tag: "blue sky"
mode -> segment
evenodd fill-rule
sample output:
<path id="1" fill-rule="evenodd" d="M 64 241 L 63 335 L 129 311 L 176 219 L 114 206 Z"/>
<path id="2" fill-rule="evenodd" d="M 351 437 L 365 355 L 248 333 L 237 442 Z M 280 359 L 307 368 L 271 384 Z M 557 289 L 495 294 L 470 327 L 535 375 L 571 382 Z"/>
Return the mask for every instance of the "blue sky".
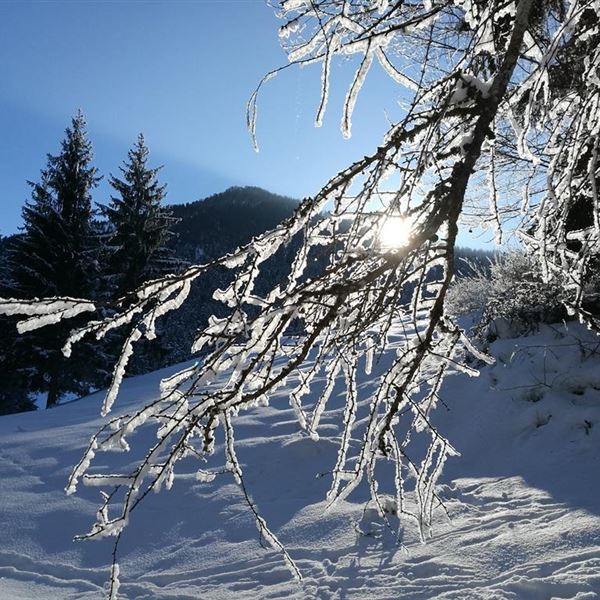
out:
<path id="1" fill-rule="evenodd" d="M 103 175 L 114 174 L 140 130 L 145 134 L 153 165 L 162 164 L 161 180 L 168 184 L 168 202 L 188 202 L 221 191 L 232 185 L 257 185 L 278 193 L 299 197 L 315 193 L 338 169 L 375 148 L 397 110 L 398 88 L 379 72 L 373 72 L 356 106 L 352 140 L 343 140 L 339 130 L 342 97 L 352 74 L 352 64 L 341 62 L 334 68 L 334 88 L 323 128 L 313 127 L 314 113 L 319 100 L 319 66 L 288 70 L 264 86 L 258 109 L 259 154 L 252 149 L 245 123 L 245 103 L 261 77 L 268 71 L 287 62 L 277 37 L 278 18 L 264 0 L 122 1 L 9 1 L 0 2 L 0 234 L 14 233 L 20 223 L 20 209 L 30 192 L 25 180 L 36 180 L 49 152 L 56 154 L 66 126 L 79 107 L 84 111 L 95 153 L 95 163 Z M 111 191 L 104 181 L 94 195 L 96 202 L 106 202 Z"/>

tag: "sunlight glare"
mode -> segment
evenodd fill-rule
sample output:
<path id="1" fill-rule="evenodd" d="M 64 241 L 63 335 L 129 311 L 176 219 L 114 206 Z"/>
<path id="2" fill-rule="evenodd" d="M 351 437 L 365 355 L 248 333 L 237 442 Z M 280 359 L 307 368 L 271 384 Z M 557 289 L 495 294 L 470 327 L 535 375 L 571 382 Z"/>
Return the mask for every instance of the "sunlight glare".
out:
<path id="1" fill-rule="evenodd" d="M 386 219 L 381 228 L 379 236 L 379 240 L 382 248 L 387 249 L 391 249 L 400 248 L 407 245 L 408 243 L 411 231 L 411 223 L 408 218 L 400 216 L 391 216 Z"/>

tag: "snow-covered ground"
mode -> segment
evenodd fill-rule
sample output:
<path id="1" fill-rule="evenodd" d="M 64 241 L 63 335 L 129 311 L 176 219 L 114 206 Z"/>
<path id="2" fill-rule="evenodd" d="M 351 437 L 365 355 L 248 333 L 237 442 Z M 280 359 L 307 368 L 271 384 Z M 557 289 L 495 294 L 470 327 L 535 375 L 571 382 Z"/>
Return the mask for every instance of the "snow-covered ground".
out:
<path id="1" fill-rule="evenodd" d="M 382 518 L 352 498 L 326 514 L 324 499 L 336 455 L 340 416 L 331 413 L 322 419 L 321 439 L 315 442 L 300 433 L 283 389 L 268 407 L 238 416 L 238 457 L 245 466 L 246 483 L 259 509 L 302 570 L 303 583 L 295 584 L 279 553 L 261 548 L 253 518 L 231 475 L 225 473 L 209 484 L 196 481 L 192 475 L 179 474 L 171 491 L 148 497 L 133 514 L 118 551 L 123 595 L 131 599 L 171 598 L 213 600 L 254 598 L 385 599 L 408 598 L 505 599 L 600 598 L 600 341 L 578 326 L 557 327 L 526 338 L 496 341 L 490 348 L 498 363 L 483 369 L 478 380 L 456 373 L 446 381 L 443 397 L 447 405 L 437 408 L 436 423 L 463 456 L 448 460 L 438 493 L 446 509 L 438 508 L 432 538 L 423 545 L 411 525 L 401 530 L 400 545 Z M 0 418 L 0 600 L 102 598 L 111 556 L 111 541 L 72 542 L 73 535 L 89 530 L 99 503 L 98 489 L 84 488 L 74 497 L 63 494 L 67 476 L 93 433 L 103 421 L 99 416 L 102 395 L 97 394 L 55 409 Z M 123 407 L 148 400 L 157 393 L 159 380 L 174 369 L 126 380 L 117 405 Z M 95 471 L 110 470 L 111 455 L 100 455 Z"/>

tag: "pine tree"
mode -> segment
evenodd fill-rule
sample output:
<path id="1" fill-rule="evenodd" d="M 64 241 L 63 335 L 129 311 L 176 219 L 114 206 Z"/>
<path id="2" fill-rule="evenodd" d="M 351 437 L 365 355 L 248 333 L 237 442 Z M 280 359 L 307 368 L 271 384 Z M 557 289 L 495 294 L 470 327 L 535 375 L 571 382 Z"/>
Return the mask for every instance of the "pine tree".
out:
<path id="1" fill-rule="evenodd" d="M 16 346 L 18 338 L 16 327 L 16 319 L 12 317 L 0 316 L 0 378 L 0 415 L 29 410 L 34 410 L 35 406 L 29 396 L 24 372 L 19 367 L 17 360 Z M 0 235 L 0 295 L 10 296 L 12 292 L 10 277 L 7 262 L 7 251 L 9 247 L 10 239 L 4 238 Z"/>
<path id="2" fill-rule="evenodd" d="M 172 235 L 170 228 L 175 221 L 170 210 L 160 205 L 165 197 L 166 185 L 161 185 L 156 177 L 160 168 L 150 168 L 147 164 L 149 152 L 141 132 L 136 142 L 128 153 L 128 158 L 120 169 L 123 179 L 111 175 L 110 183 L 118 195 L 112 196 L 110 204 L 100 208 L 108 221 L 107 268 L 110 285 L 114 295 L 121 296 L 148 280 L 173 271 L 178 264 L 172 251 L 165 245 Z"/>
<path id="3" fill-rule="evenodd" d="M 68 127 L 58 155 L 48 155 L 46 168 L 42 170 L 39 182 L 28 182 L 32 188 L 31 200 L 23 207 L 23 234 L 17 238 L 9 260 L 13 295 L 22 298 L 63 296 L 78 297 L 94 297 L 98 290 L 97 236 L 93 226 L 91 192 L 100 179 L 96 168 L 92 166 L 92 147 L 87 138 L 85 119 L 80 111 Z M 47 392 L 47 407 L 53 406 L 66 392 L 84 393 L 94 376 L 87 351 L 69 362 L 62 356 L 61 347 L 68 332 L 77 323 L 58 324 L 18 338 L 15 353 L 19 356 L 21 368 L 28 370 L 31 389 Z"/>

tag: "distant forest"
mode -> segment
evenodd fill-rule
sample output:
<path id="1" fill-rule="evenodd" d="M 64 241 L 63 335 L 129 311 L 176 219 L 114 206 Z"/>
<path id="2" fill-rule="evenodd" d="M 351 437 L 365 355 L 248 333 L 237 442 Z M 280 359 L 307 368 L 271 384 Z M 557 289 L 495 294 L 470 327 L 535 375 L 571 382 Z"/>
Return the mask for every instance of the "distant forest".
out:
<path id="1" fill-rule="evenodd" d="M 174 270 L 184 269 L 188 265 L 210 261 L 251 241 L 256 236 L 276 226 L 292 215 L 299 204 L 298 200 L 268 192 L 257 187 L 232 187 L 221 193 L 193 202 L 168 206 L 169 235 L 165 237 L 164 246 Z M 228 285 L 231 275 L 224 269 L 216 269 L 194 282 L 190 297 L 180 309 L 165 316 L 158 325 L 159 339 L 152 342 L 141 341 L 129 369 L 130 374 L 139 374 L 189 359 L 191 345 L 196 331 L 205 325 L 210 315 L 224 316 L 228 310 L 213 298 L 213 292 Z M 0 323 L 0 335 L 10 339 L 17 338 L 18 364 L 13 363 L 15 356 L 0 355 L 0 359 L 11 369 L 26 373 L 30 368 L 28 362 L 36 363 L 35 354 L 44 351 L 32 343 L 28 344 L 26 336 L 20 343 L 14 331 L 15 319 L 3 317 Z M 95 376 L 89 376 L 81 387 L 72 386 L 70 397 L 107 384 L 110 370 L 109 362 L 116 359 L 116 348 L 123 340 L 116 336 L 96 352 Z M 17 379 L 12 396 L 0 399 L 0 413 L 33 408 L 31 397 L 40 396 L 33 380 L 28 389 L 22 390 L 24 382 L 30 381 L 26 377 Z M 267 262 L 259 280 L 259 287 L 266 289 L 283 278 L 295 249 L 291 247 L 278 253 Z M 458 276 L 470 274 L 474 265 L 487 270 L 494 255 L 490 251 L 461 248 L 457 262 Z M 10 296 L 10 269 L 11 255 L 22 240 L 23 234 L 0 237 L 0 273 L 4 282 L 4 293 Z M 67 336 L 68 330 L 58 325 L 46 329 L 56 329 L 53 335 Z M 120 292 L 134 289 L 134 282 L 126 281 Z M 80 350 L 87 359 L 94 354 L 75 346 L 73 356 Z M 312 269 L 319 269 L 326 263 L 326 250 L 322 259 Z M 119 278 L 117 263 L 111 276 Z"/>

